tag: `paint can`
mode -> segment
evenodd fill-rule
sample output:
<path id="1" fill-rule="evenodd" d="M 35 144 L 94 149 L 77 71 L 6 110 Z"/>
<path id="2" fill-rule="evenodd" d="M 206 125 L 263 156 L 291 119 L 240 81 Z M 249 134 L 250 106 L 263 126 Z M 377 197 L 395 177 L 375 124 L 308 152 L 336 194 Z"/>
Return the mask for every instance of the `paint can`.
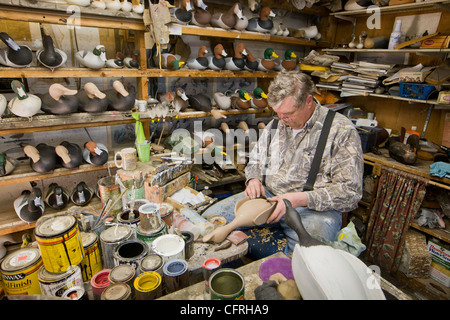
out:
<path id="1" fill-rule="evenodd" d="M 164 202 L 163 202 L 160 207 L 160 214 L 161 218 L 166 224 L 169 230 L 173 223 L 173 213 L 174 209 L 172 205 L 168 203 Z"/>
<path id="2" fill-rule="evenodd" d="M 66 271 L 72 266 L 80 264 L 84 257 L 84 252 L 77 220 L 74 216 L 66 214 L 61 215 L 45 216 L 38 219 L 35 231 L 35 237 L 38 243 L 45 269 L 49 272 L 54 273 L 61 273 Z"/>
<path id="3" fill-rule="evenodd" d="M 151 245 L 154 240 L 162 235 L 166 234 L 167 230 L 166 225 L 164 221 L 162 221 L 161 227 L 153 232 L 144 232 L 139 224 L 136 230 L 136 235 L 137 239 L 144 241 L 148 246 L 150 251 L 151 249 Z"/>
<path id="4" fill-rule="evenodd" d="M 163 270 L 164 276 L 164 280 L 167 293 L 171 293 L 186 287 L 189 286 L 189 273 L 187 261 L 179 259 L 174 259 L 176 260 L 171 260 L 167 262 L 164 266 Z"/>
<path id="5" fill-rule="evenodd" d="M 94 275 L 91 279 L 90 283 L 92 288 L 92 292 L 94 297 L 94 300 L 100 300 L 102 292 L 104 291 L 104 289 L 110 285 L 109 279 L 109 275 L 111 271 L 111 269 L 104 269 L 95 274 Z"/>
<path id="6" fill-rule="evenodd" d="M 121 224 L 116 225 L 108 228 L 101 232 L 100 237 L 101 246 L 102 252 L 103 264 L 103 268 L 110 269 L 114 267 L 114 261 L 113 256 L 115 248 L 120 244 L 134 237 L 134 232 L 130 226 Z"/>
<path id="7" fill-rule="evenodd" d="M 131 289 L 129 285 L 125 283 L 115 283 L 117 284 L 112 284 L 105 289 L 102 293 L 101 296 L 101 300 L 131 300 Z"/>
<path id="8" fill-rule="evenodd" d="M 169 261 L 175 259 L 185 259 L 184 252 L 185 243 L 182 237 L 174 234 L 167 234 L 159 237 L 155 239 L 152 243 L 152 251 L 162 257 L 165 264 Z"/>
<path id="9" fill-rule="evenodd" d="M 148 253 L 149 250 L 147 245 L 144 241 L 138 240 L 128 240 L 120 244 L 115 248 L 113 256 L 115 265 L 125 264 L 132 265 L 139 275 L 139 267 L 142 260 Z"/>
<path id="10" fill-rule="evenodd" d="M 136 276 L 136 270 L 133 266 L 126 264 L 121 264 L 116 266 L 111 270 L 111 271 L 108 278 L 110 283 L 113 284 L 121 283 L 125 283 L 130 286 L 131 292 L 131 296 L 133 299 L 135 295 L 134 288 L 133 284 Z"/>
<path id="11" fill-rule="evenodd" d="M 37 275 L 39 268 L 41 268 L 43 264 L 40 252 L 38 248 L 30 247 L 26 247 L 14 251 L 6 255 L 1 263 L 0 268 L 4 290 L 6 295 L 33 295 L 35 294 L 40 295 L 41 291 Z"/>
<path id="12" fill-rule="evenodd" d="M 44 264 L 38 271 L 38 277 L 42 294 L 42 295 L 53 296 L 61 297 L 64 292 L 68 289 L 75 286 L 84 288 L 81 270 L 79 266 L 72 266 L 64 272 L 60 273 L 52 273 L 47 270 L 46 269 Z"/>
<path id="13" fill-rule="evenodd" d="M 119 184 L 117 184 L 115 180 L 115 176 L 108 176 L 103 178 L 99 179 L 98 184 L 100 197 L 103 207 L 106 202 L 109 198 L 113 203 L 119 198 L 121 193 Z M 111 210 L 111 214 L 115 216 L 122 211 L 122 201 L 118 201 Z"/>
<path id="14" fill-rule="evenodd" d="M 135 199 L 133 209 L 138 210 L 139 210 L 139 209 L 142 205 L 150 203 L 150 201 L 145 199 Z M 129 201 L 128 206 L 129 208 L 131 205 Z"/>
<path id="15" fill-rule="evenodd" d="M 95 232 L 82 232 L 80 233 L 84 251 L 84 258 L 80 265 L 84 282 L 89 281 L 92 277 L 95 274 L 103 269 L 103 267 L 98 236 Z"/>
<path id="16" fill-rule="evenodd" d="M 194 235 L 192 232 L 186 231 L 181 231 L 182 237 L 185 242 L 185 260 L 187 260 L 194 255 Z"/>
<path id="17" fill-rule="evenodd" d="M 140 221 L 139 215 L 139 211 L 136 209 L 131 210 L 130 208 L 119 213 L 116 218 L 118 223 L 121 224 L 129 225 L 131 227 L 135 230 L 136 230 L 137 226 Z"/>
<path id="18" fill-rule="evenodd" d="M 209 279 L 210 297 L 213 300 L 244 300 L 245 282 L 243 276 L 235 270 L 230 268 L 222 268 L 224 269 L 219 269 L 212 273 Z"/>
<path id="19" fill-rule="evenodd" d="M 139 268 L 141 273 L 152 271 L 156 272 L 162 276 L 163 276 L 163 264 L 164 266 L 163 259 L 158 255 L 153 253 L 148 255 L 142 260 Z"/>
<path id="20" fill-rule="evenodd" d="M 153 203 L 150 202 L 141 206 L 139 209 L 140 221 L 140 226 L 142 231 L 148 233 L 153 232 L 160 229 L 162 222 L 160 215 L 160 208 L 159 204 Z"/>
<path id="21" fill-rule="evenodd" d="M 134 288 L 136 296 L 136 300 L 152 300 L 161 296 L 162 292 L 161 284 L 162 280 L 161 275 L 156 272 L 152 271 L 147 272 L 143 273 L 137 277 L 134 281 Z"/>
<path id="22" fill-rule="evenodd" d="M 202 272 L 204 280 L 205 280 L 206 292 L 209 292 L 209 278 L 213 272 L 214 272 L 220 268 L 221 264 L 221 260 L 220 260 L 216 258 L 210 258 L 206 259 L 202 266 Z"/>
<path id="23" fill-rule="evenodd" d="M 62 295 L 62 297 L 67 299 L 74 300 L 89 300 L 88 297 L 86 290 L 83 288 L 78 286 L 74 286 L 66 290 Z"/>

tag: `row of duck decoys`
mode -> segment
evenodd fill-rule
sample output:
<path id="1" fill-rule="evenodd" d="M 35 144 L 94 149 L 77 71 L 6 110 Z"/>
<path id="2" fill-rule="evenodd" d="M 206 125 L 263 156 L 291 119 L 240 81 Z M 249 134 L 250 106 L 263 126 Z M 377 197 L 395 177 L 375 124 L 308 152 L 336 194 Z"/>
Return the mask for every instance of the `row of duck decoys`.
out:
<path id="1" fill-rule="evenodd" d="M 78 206 L 84 206 L 89 204 L 96 192 L 83 181 L 80 181 L 73 189 L 70 193 L 62 186 L 55 183 L 50 184 L 47 191 L 44 196 L 42 190 L 38 187 L 33 187 L 32 190 L 23 190 L 20 196 L 16 198 L 13 204 L 16 213 L 21 220 L 27 223 L 32 223 L 36 221 L 44 214 L 46 206 L 59 210 L 64 209 L 70 202 Z"/>
<path id="2" fill-rule="evenodd" d="M 24 84 L 17 80 L 13 80 L 11 86 L 16 95 L 8 103 L 4 96 L 0 94 L 0 117 L 5 113 L 6 109 L 11 113 L 17 116 L 30 118 L 35 115 L 42 112 L 49 114 L 66 114 L 78 112 L 83 112 L 96 113 L 108 110 L 124 111 L 132 109 L 135 106 L 136 94 L 134 87 L 128 91 L 120 80 L 115 80 L 112 85 L 113 88 L 102 91 L 93 83 L 89 82 L 85 84 L 83 90 L 78 91 L 69 89 L 59 83 L 55 83 L 50 86 L 47 93 L 41 94 L 33 94 L 26 92 Z"/>
<path id="3" fill-rule="evenodd" d="M 93 69 L 98 69 L 106 67 L 111 68 L 139 68 L 139 63 L 138 59 L 139 51 L 134 51 L 131 57 L 125 57 L 122 53 L 118 52 L 115 57 L 111 59 L 107 59 L 105 46 L 100 44 L 91 50 L 81 50 L 75 53 L 75 59 L 81 66 Z M 28 46 L 19 44 L 10 36 L 4 32 L 0 32 L 0 39 L 7 45 L 0 50 L 0 64 L 11 67 L 18 68 L 29 67 L 33 61 L 33 52 Z M 42 65 L 52 70 L 63 66 L 67 60 L 67 54 L 62 50 L 54 46 L 53 39 L 49 35 L 43 34 L 42 39 L 43 47 L 36 51 L 36 59 Z"/>
<path id="4" fill-rule="evenodd" d="M 197 57 L 189 59 L 185 62 L 181 61 L 181 56 L 177 54 L 167 53 L 161 53 L 161 68 L 172 70 L 178 70 L 184 65 L 190 69 L 203 70 L 207 69 L 219 71 L 224 70 L 241 71 L 239 70 L 256 71 L 263 71 L 267 72 L 274 71 L 279 71 L 283 69 L 292 70 L 298 68 L 297 56 L 293 50 L 289 49 L 284 52 L 284 57 L 280 58 L 273 48 L 269 48 L 265 49 L 263 58 L 255 58 L 251 52 L 245 47 L 244 43 L 237 43 L 234 48 L 234 53 L 232 57 L 226 57 L 228 56 L 222 44 L 218 44 L 214 47 L 212 55 L 206 55 L 208 51 L 206 46 L 200 46 Z M 160 59 L 158 53 L 154 58 L 155 64 L 158 65 Z"/>
<path id="5" fill-rule="evenodd" d="M 92 0 L 94 1 L 88 0 L 67 0 L 67 3 L 85 7 L 90 7 L 101 10 L 106 10 L 130 12 L 134 12 L 139 14 L 143 14 L 144 8 L 143 1 L 141 0 L 136 4 L 132 4 L 132 2 L 128 0 Z"/>

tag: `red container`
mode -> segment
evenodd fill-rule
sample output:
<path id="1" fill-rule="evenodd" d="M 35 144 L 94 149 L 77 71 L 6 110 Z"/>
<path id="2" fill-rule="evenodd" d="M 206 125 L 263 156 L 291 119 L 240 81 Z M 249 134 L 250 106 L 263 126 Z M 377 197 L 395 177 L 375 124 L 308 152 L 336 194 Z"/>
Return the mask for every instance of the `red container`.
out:
<path id="1" fill-rule="evenodd" d="M 94 298 L 94 300 L 99 300 L 101 299 L 101 295 L 105 288 L 109 286 L 111 284 L 109 280 L 109 276 L 111 269 L 105 269 L 96 273 L 91 279 L 91 285 Z"/>

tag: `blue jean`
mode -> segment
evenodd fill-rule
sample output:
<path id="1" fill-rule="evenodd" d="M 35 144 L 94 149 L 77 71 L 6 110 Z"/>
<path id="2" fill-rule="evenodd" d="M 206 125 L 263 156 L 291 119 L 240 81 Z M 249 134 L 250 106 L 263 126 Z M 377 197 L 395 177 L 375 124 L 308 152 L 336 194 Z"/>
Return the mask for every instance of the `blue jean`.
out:
<path id="1" fill-rule="evenodd" d="M 325 211 L 321 212 L 304 207 L 297 207 L 296 209 L 302 218 L 302 222 L 306 230 L 313 236 L 317 238 L 322 238 L 329 241 L 334 241 L 337 234 L 341 228 L 342 218 L 342 213 L 336 210 Z M 244 193 L 242 192 L 225 199 L 208 208 L 203 214 L 219 214 L 225 217 L 230 223 L 234 218 L 234 207 L 237 201 L 244 197 Z M 268 226 L 281 228 L 286 237 L 287 243 L 284 252 L 287 256 L 293 251 L 295 244 L 299 242 L 296 232 L 287 225 L 283 217 L 278 223 L 272 224 L 266 224 L 258 227 Z M 266 189 L 266 196 L 269 198 L 274 195 Z M 244 227 L 240 230 L 247 229 L 249 227 Z"/>

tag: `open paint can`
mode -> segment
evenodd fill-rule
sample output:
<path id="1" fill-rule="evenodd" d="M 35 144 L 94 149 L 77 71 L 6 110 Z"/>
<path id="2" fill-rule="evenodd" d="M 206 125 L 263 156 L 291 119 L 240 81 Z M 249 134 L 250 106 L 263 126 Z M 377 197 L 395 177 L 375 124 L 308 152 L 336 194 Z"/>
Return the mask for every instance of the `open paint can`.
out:
<path id="1" fill-rule="evenodd" d="M 102 231 L 100 235 L 101 247 L 102 251 L 103 263 L 103 267 L 109 269 L 113 268 L 115 265 L 113 256 L 115 248 L 121 243 L 133 238 L 134 234 L 133 230 L 129 225 L 118 224 Z"/>
<path id="2" fill-rule="evenodd" d="M 136 209 L 131 210 L 130 208 L 119 213 L 116 218 L 118 223 L 128 225 L 135 229 L 140 221 L 139 215 L 139 211 Z"/>
<path id="3" fill-rule="evenodd" d="M 94 275 L 91 279 L 90 283 L 92 288 L 92 292 L 94 297 L 94 300 L 99 300 L 101 299 L 101 295 L 105 288 L 109 286 L 111 284 L 109 280 L 109 275 L 111 271 L 111 269 L 104 269 L 95 274 Z"/>
<path id="4" fill-rule="evenodd" d="M 143 205 L 139 208 L 140 222 L 140 226 L 142 231 L 148 233 L 160 229 L 162 222 L 160 214 L 160 206 L 155 203 L 149 203 Z"/>
<path id="5" fill-rule="evenodd" d="M 80 265 L 83 278 L 85 282 L 91 280 L 92 276 L 103 269 L 100 247 L 99 241 L 97 233 L 93 232 L 82 232 L 80 233 L 84 251 L 84 258 Z"/>
<path id="6" fill-rule="evenodd" d="M 185 259 L 185 251 L 184 253 L 185 243 L 183 238 L 177 235 L 171 234 L 165 234 L 155 239 L 152 243 L 152 251 L 162 257 L 164 262 L 166 263 L 171 260 L 178 259 Z"/>
<path id="7" fill-rule="evenodd" d="M 209 279 L 210 296 L 212 300 L 244 300 L 245 282 L 243 276 L 235 270 L 230 268 L 222 268 L 224 269 L 219 269 L 212 273 Z"/>
<path id="8" fill-rule="evenodd" d="M 128 240 L 120 244 L 115 248 L 113 256 L 114 256 L 114 262 L 116 266 L 121 264 L 125 264 L 130 265 L 139 273 L 140 272 L 139 267 L 142 260 L 148 253 L 149 249 L 146 243 L 140 240 L 136 240 Z"/>
<path id="9" fill-rule="evenodd" d="M 167 293 L 171 293 L 186 287 L 189 286 L 189 273 L 187 261 L 179 259 L 175 259 L 170 261 L 165 264 L 163 270 L 164 276 L 164 280 L 166 288 Z"/>
<path id="10" fill-rule="evenodd" d="M 209 279 L 212 273 L 219 269 L 221 266 L 221 260 L 220 260 L 216 258 L 210 258 L 206 259 L 202 266 L 202 273 L 205 281 L 206 291 L 209 292 Z"/>
<path id="11" fill-rule="evenodd" d="M 152 300 L 161 296 L 161 285 L 162 279 L 160 275 L 156 272 L 152 271 L 147 272 L 143 273 L 137 277 L 134 281 L 134 287 L 136 296 L 136 300 Z"/>
<path id="12" fill-rule="evenodd" d="M 129 285 L 125 283 L 115 283 L 117 284 L 112 284 L 105 289 L 102 293 L 101 296 L 101 300 L 131 300 L 131 289 Z"/>

